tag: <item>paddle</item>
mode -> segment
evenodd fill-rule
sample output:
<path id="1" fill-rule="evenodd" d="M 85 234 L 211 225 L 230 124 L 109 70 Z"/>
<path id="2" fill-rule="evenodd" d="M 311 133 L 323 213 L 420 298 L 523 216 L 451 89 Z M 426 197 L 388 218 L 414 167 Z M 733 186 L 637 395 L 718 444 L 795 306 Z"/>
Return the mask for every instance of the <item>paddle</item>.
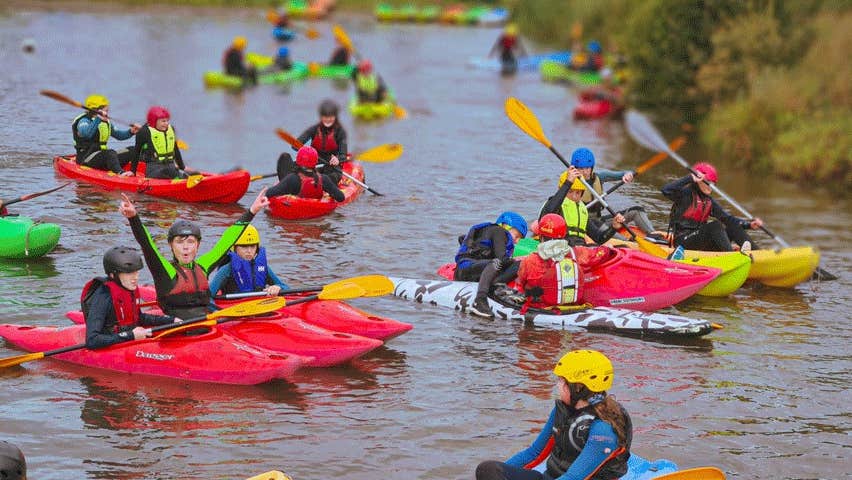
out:
<path id="1" fill-rule="evenodd" d="M 275 470 L 267 472 L 249 478 L 246 480 L 290 480 L 292 478 L 280 471 Z"/>
<path id="2" fill-rule="evenodd" d="M 278 296 L 296 293 L 310 292 L 319 290 L 323 291 L 345 285 L 356 285 L 364 291 L 363 295 L 359 296 L 370 297 L 381 296 L 389 294 L 393 291 L 393 284 L 388 277 L 381 275 L 367 275 L 365 276 L 353 277 L 334 282 L 325 286 L 307 287 L 296 289 L 282 290 Z M 227 299 L 234 299 L 266 296 L 265 292 L 262 291 L 258 292 L 251 292 L 228 294 L 216 298 Z"/>
<path id="3" fill-rule="evenodd" d="M 719 469 L 715 467 L 699 467 L 690 469 L 682 470 L 654 477 L 655 480 L 725 480 L 726 478 L 725 474 Z"/>
<path id="4" fill-rule="evenodd" d="M 280 128 L 275 130 L 278 136 L 295 148 L 300 148 L 304 145 L 297 138 Z M 384 196 L 367 185 L 341 169 L 337 168 L 338 171 L 344 176 L 348 178 L 363 188 L 378 196 Z"/>
<path id="5" fill-rule="evenodd" d="M 70 184 L 72 182 L 67 182 L 59 186 L 43 191 L 24 195 L 20 197 L 8 200 L 0 200 L 0 206 L 4 207 L 12 204 L 27 200 L 38 197 L 43 195 L 48 194 L 63 188 Z"/>
<path id="6" fill-rule="evenodd" d="M 320 33 L 312 27 L 299 28 L 294 25 L 291 26 L 293 30 L 301 31 L 307 38 L 312 40 L 321 37 Z M 274 25 L 277 25 L 279 20 L 279 14 L 274 10 L 269 9 L 266 13 L 266 17 L 269 22 Z"/>
<path id="7" fill-rule="evenodd" d="M 218 318 L 230 317 L 235 318 L 258 315 L 275 311 L 286 305 L 286 301 L 282 298 L 265 298 L 242 303 L 210 313 L 205 316 L 187 319 L 180 322 L 151 328 L 152 332 L 177 329 L 182 329 L 188 326 L 197 326 L 207 320 L 214 321 Z M 0 359 L 0 368 L 15 366 L 25 362 L 80 349 L 86 348 L 86 344 L 82 343 L 43 352 L 36 352 L 18 356 Z"/>
<path id="8" fill-rule="evenodd" d="M 396 143 L 392 144 L 384 144 L 353 155 L 353 159 L 366 162 L 375 163 L 388 163 L 396 160 L 403 152 L 403 145 Z M 253 181 L 261 179 L 275 177 L 278 173 L 251 176 L 250 180 Z"/>
<path id="9" fill-rule="evenodd" d="M 696 175 L 695 171 L 690 167 L 689 163 L 671 149 L 658 131 L 645 116 L 635 110 L 631 110 L 626 113 L 626 122 L 629 134 L 633 137 L 636 142 L 648 149 L 666 153 L 678 162 L 692 174 Z M 707 183 L 713 191 L 723 198 L 749 219 L 754 219 L 755 217 L 713 183 Z M 812 278 L 820 280 L 835 280 L 839 278 L 818 266 Z M 759 228 L 785 248 L 789 248 L 790 244 L 782 238 L 771 231 L 765 225 Z"/>

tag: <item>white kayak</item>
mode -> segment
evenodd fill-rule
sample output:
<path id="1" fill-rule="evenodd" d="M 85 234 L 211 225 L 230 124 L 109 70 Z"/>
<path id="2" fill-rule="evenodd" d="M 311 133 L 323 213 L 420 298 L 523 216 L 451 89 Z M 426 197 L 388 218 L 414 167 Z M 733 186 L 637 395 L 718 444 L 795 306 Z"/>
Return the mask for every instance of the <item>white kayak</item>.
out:
<path id="1" fill-rule="evenodd" d="M 520 313 L 520 305 L 500 296 L 489 297 L 489 304 L 496 318 L 528 322 L 535 325 L 603 331 L 639 336 L 653 335 L 662 336 L 696 337 L 706 335 L 714 329 L 714 325 L 707 321 L 676 315 L 661 313 L 652 313 L 606 307 L 594 307 L 557 313 L 552 311 L 531 308 L 525 313 Z M 475 299 L 477 283 L 440 280 L 424 280 L 389 277 L 394 284 L 394 295 L 403 298 L 419 302 L 442 306 L 465 312 Z"/>

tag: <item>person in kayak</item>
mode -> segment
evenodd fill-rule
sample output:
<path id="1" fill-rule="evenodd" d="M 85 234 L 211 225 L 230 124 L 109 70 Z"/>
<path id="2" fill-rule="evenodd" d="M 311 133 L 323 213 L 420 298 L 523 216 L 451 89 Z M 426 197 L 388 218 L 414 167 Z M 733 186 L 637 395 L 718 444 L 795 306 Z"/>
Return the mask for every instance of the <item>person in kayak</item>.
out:
<path id="1" fill-rule="evenodd" d="M 713 184 L 718 180 L 718 174 L 714 166 L 704 161 L 693 166 L 694 173 L 671 182 L 662 187 L 661 193 L 674 202 L 671 211 L 669 230 L 673 237 L 672 246 L 682 246 L 686 249 L 713 251 L 735 251 L 732 242 L 736 243 L 738 249 L 745 252 L 758 247 L 744 229 L 758 229 L 764 224 L 760 218 L 748 220 L 739 218 L 729 214 L 710 196 Z"/>
<path id="2" fill-rule="evenodd" d="M 271 70 L 288 71 L 293 68 L 293 63 L 290 55 L 289 48 L 282 46 L 278 50 Z"/>
<path id="3" fill-rule="evenodd" d="M 335 40 L 337 46 L 333 52 L 329 60 L 328 65 L 333 66 L 344 66 L 350 64 L 350 57 L 351 53 L 349 49 L 346 48 L 339 38 L 336 37 Z"/>
<path id="4" fill-rule="evenodd" d="M 578 66 L 579 71 L 595 72 L 599 71 L 603 68 L 604 62 L 601 43 L 596 40 L 591 40 L 586 47 L 586 51 L 585 62 Z"/>
<path id="5" fill-rule="evenodd" d="M 580 99 L 586 101 L 606 101 L 610 103 L 614 112 L 623 110 L 625 106 L 624 101 L 624 93 L 615 83 L 612 70 L 606 67 L 601 70 L 600 74 L 602 82 L 600 86 L 595 87 L 583 90 L 579 94 Z"/>
<path id="6" fill-rule="evenodd" d="M 25 456 L 21 450 L 17 446 L 6 441 L 0 440 L 0 479 L 7 480 L 26 480 L 27 476 L 27 468 Z"/>
<path id="7" fill-rule="evenodd" d="M 265 187 L 255 199 L 248 210 L 228 228 L 224 232 L 211 250 L 199 256 L 198 252 L 201 240 L 201 230 L 197 224 L 183 219 L 177 219 L 168 230 L 168 243 L 173 257 L 169 261 L 158 250 L 154 241 L 139 217 L 135 206 L 126 194 L 122 194 L 123 199 L 119 207 L 120 213 L 128 219 L 134 236 L 141 247 L 147 265 L 152 274 L 159 304 L 167 314 L 182 318 L 187 318 L 203 316 L 209 313 L 211 302 L 208 279 L 208 274 L 212 266 L 222 258 L 251 222 L 257 212 L 269 205 Z"/>
<path id="8" fill-rule="evenodd" d="M 566 240 L 573 246 L 586 245 L 586 238 L 587 234 L 596 244 L 602 244 L 614 236 L 618 230 L 624 225 L 625 220 L 623 215 L 619 213 L 612 219 L 610 225 L 606 225 L 603 221 L 591 217 L 582 198 L 586 190 L 579 178 L 582 174 L 573 166 L 567 171 L 566 179 L 557 192 L 546 201 L 540 212 L 540 219 L 550 213 L 556 213 L 563 217 L 567 226 Z"/>
<path id="9" fill-rule="evenodd" d="M 499 51 L 501 64 L 505 67 L 511 66 L 511 70 L 517 69 L 517 62 L 515 54 L 516 50 L 520 56 L 526 56 L 527 54 L 518 36 L 518 27 L 514 24 L 508 24 L 497 39 L 489 52 L 488 57 L 492 56 Z"/>
<path id="10" fill-rule="evenodd" d="M 625 171 L 595 170 L 596 159 L 592 151 L 584 147 L 576 149 L 572 154 L 570 165 L 578 170 L 589 185 L 600 195 L 604 195 L 603 183 L 620 180 L 627 184 L 633 181 L 634 177 L 633 171 Z M 655 230 L 642 206 L 632 206 L 620 212 L 628 223 L 633 222 L 649 237 L 662 238 L 655 234 Z M 584 191 L 582 201 L 588 205 L 587 209 L 590 217 L 599 223 L 610 219 L 611 215 L 603 215 L 603 207 L 600 202 L 595 202 L 594 196 L 589 191 Z M 560 175 L 560 187 L 565 182 L 569 175 L 568 170 Z"/>
<path id="11" fill-rule="evenodd" d="M 76 163 L 99 170 L 110 171 L 118 175 L 125 176 L 133 175 L 123 170 L 122 166 L 131 161 L 133 153 L 127 149 L 123 149 L 120 153 L 106 147 L 110 137 L 120 140 L 127 140 L 138 132 L 141 127 L 137 124 L 131 124 L 128 130 L 116 130 L 109 119 L 109 101 L 104 95 L 94 94 L 87 97 L 84 104 L 86 111 L 74 119 L 72 123 L 72 131 L 76 153 Z"/>
<path id="12" fill-rule="evenodd" d="M 139 272 L 143 269 L 142 257 L 137 250 L 126 247 L 112 247 L 103 256 L 103 266 L 107 277 L 96 277 L 85 284 L 81 296 L 81 304 L 86 326 L 86 348 L 96 349 L 131 340 L 139 340 L 150 337 L 152 333 L 149 327 L 167 324 L 181 320 L 172 316 L 154 315 L 141 312 L 138 303 L 139 296 L 138 285 Z"/>
<path id="13" fill-rule="evenodd" d="M 514 455 L 504 462 L 496 461 L 484 461 L 477 466 L 475 474 L 476 480 L 542 480 L 546 479 L 577 480 L 592 478 L 596 480 L 612 480 L 620 478 L 628 472 L 628 462 L 632 440 L 632 421 L 627 411 L 614 397 L 607 394 L 613 383 L 614 373 L 611 361 L 601 352 L 593 350 L 573 350 L 562 356 L 553 371 L 557 378 L 558 399 L 540 433 L 530 446 Z M 540 455 L 544 454 L 550 449 L 545 472 L 525 469 L 533 468 Z"/>
<path id="14" fill-rule="evenodd" d="M 505 211 L 499 215 L 494 223 L 487 222 L 472 226 L 466 235 L 459 237 L 460 247 L 455 257 L 456 268 L 454 274 L 454 280 L 463 281 L 478 281 L 477 293 L 472 305 L 468 307 L 468 311 L 475 315 L 489 318 L 493 316 L 487 297 L 494 283 L 509 283 L 517 274 L 518 262 L 512 259 L 515 244 L 528 233 L 527 221 L 519 214 L 511 211 Z"/>
<path id="15" fill-rule="evenodd" d="M 336 201 L 340 202 L 344 200 L 345 196 L 330 175 L 321 174 L 317 171 L 318 159 L 318 153 L 312 146 L 306 145 L 298 149 L 296 161 L 296 171 L 290 173 L 267 191 L 267 196 L 272 197 L 283 195 L 295 195 L 305 198 L 321 199 L 326 192 Z"/>
<path id="16" fill-rule="evenodd" d="M 231 46 L 227 49 L 223 55 L 223 69 L 225 74 L 240 77 L 245 81 L 255 84 L 257 83 L 257 72 L 255 67 L 246 64 L 244 58 L 244 54 L 247 44 L 246 37 L 238 36 L 233 39 Z"/>
<path id="17" fill-rule="evenodd" d="M 320 122 L 307 128 L 298 138 L 300 143 L 309 145 L 316 149 L 320 162 L 331 167 L 323 167 L 323 173 L 331 179 L 336 186 L 343 174 L 339 170 L 340 164 L 348 160 L 347 133 L 338 120 L 339 108 L 338 103 L 327 99 L 321 102 L 318 110 Z M 277 173 L 279 180 L 283 180 L 287 175 L 296 171 L 296 165 L 290 153 L 284 152 L 279 157 L 277 163 Z"/>
<path id="18" fill-rule="evenodd" d="M 150 178 L 170 179 L 177 178 L 186 178 L 190 175 L 186 172 L 180 149 L 176 143 L 176 136 L 174 128 L 170 124 L 170 112 L 162 106 L 152 106 L 147 113 L 147 126 L 141 129 L 137 135 L 133 158 L 130 171 L 135 175 L 140 161 L 145 163 L 145 177 Z"/>
<path id="19" fill-rule="evenodd" d="M 272 270 L 267 262 L 265 247 L 260 246 L 260 238 L 259 233 L 253 225 L 248 225 L 236 242 L 228 254 L 229 261 L 218 269 L 210 283 L 210 295 L 265 291 L 268 296 L 277 296 L 281 291 L 289 288 Z"/>
<path id="20" fill-rule="evenodd" d="M 382 77 L 376 73 L 370 60 L 362 59 L 352 74 L 352 79 L 355 86 L 357 98 L 359 103 L 381 103 L 387 100 L 388 89 Z"/>

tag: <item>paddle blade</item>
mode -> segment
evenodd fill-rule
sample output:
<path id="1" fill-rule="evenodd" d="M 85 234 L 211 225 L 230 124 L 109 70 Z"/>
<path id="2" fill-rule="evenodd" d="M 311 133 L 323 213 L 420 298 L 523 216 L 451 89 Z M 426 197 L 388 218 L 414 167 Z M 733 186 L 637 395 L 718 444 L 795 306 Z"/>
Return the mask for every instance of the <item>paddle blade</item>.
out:
<path id="1" fill-rule="evenodd" d="M 256 476 L 251 477 L 246 480 L 291 480 L 291 478 L 282 472 L 278 471 L 269 471 Z"/>
<path id="2" fill-rule="evenodd" d="M 312 76 L 318 76 L 321 68 L 321 66 L 319 63 L 315 62 L 310 62 L 308 65 L 308 69 L 309 73 Z"/>
<path id="3" fill-rule="evenodd" d="M 629 110 L 625 117 L 625 122 L 630 136 L 638 143 L 648 149 L 662 152 L 666 152 L 671 155 L 673 152 L 669 147 L 667 143 L 656 129 L 650 122 L 647 117 L 635 110 Z"/>
<path id="4" fill-rule="evenodd" d="M 347 285 L 356 285 L 363 289 L 364 293 L 359 296 L 369 297 L 382 296 L 392 293 L 394 286 L 392 281 L 387 277 L 383 275 L 364 275 L 366 276 L 353 277 L 345 279 L 327 285 L 322 289 L 335 288 Z"/>
<path id="5" fill-rule="evenodd" d="M 362 161 L 376 163 L 382 163 L 391 162 L 397 159 L 403 152 L 403 147 L 401 144 L 395 143 L 393 144 L 383 144 L 360 153 L 355 156 L 356 159 Z"/>
<path id="6" fill-rule="evenodd" d="M 351 52 L 355 50 L 351 40 L 347 34 L 340 25 L 334 25 L 332 29 L 333 34 L 340 44 L 347 50 Z"/>
<path id="7" fill-rule="evenodd" d="M 682 470 L 654 477 L 657 480 L 725 480 L 726 478 L 724 472 L 714 467 L 701 467 L 683 470 Z"/>
<path id="8" fill-rule="evenodd" d="M 204 179 L 203 175 L 197 174 L 199 175 L 190 175 L 186 180 L 186 187 L 190 189 L 193 188 L 199 184 Z"/>
<path id="9" fill-rule="evenodd" d="M 83 104 L 72 99 L 62 94 L 55 91 L 49 90 L 41 90 L 39 93 L 42 95 L 64 103 L 77 107 L 83 108 Z"/>
<path id="10" fill-rule="evenodd" d="M 319 300 L 344 300 L 363 297 L 366 292 L 364 288 L 359 285 L 352 283 L 342 283 L 344 284 L 328 285 L 316 296 Z"/>
<path id="11" fill-rule="evenodd" d="M 5 368 L 15 366 L 28 361 L 37 360 L 45 357 L 44 352 L 36 352 L 33 353 L 0 359 L 0 368 Z"/>
<path id="12" fill-rule="evenodd" d="M 523 131 L 550 149 L 552 145 L 545 135 L 541 126 L 536 116 L 519 100 L 513 97 L 509 97 L 505 103 L 505 111 L 509 119 L 519 127 Z"/>
<path id="13" fill-rule="evenodd" d="M 407 118 L 408 114 L 407 110 L 404 108 L 398 105 L 397 104 L 394 108 L 394 115 L 396 119 L 400 119 L 401 120 Z"/>
<path id="14" fill-rule="evenodd" d="M 271 9 L 270 9 L 266 11 L 266 18 L 268 22 L 274 25 L 278 24 L 279 19 L 279 15 L 278 14 L 275 10 Z"/>
<path id="15" fill-rule="evenodd" d="M 286 131 L 280 128 L 276 128 L 275 133 L 282 139 L 295 148 L 301 148 L 303 145 L 298 139 Z"/>
<path id="16" fill-rule="evenodd" d="M 207 319 L 213 319 L 223 317 L 236 317 L 253 316 L 272 312 L 278 310 L 286 305 L 286 300 L 282 297 L 270 297 L 246 302 L 245 302 L 207 314 Z"/>
<path id="17" fill-rule="evenodd" d="M 669 252 L 661 246 L 642 237 L 637 236 L 635 240 L 642 251 L 656 257 L 663 258 L 667 258 Z"/>
<path id="18" fill-rule="evenodd" d="M 636 170 L 636 174 L 642 174 L 669 157 L 668 152 L 659 152 L 641 165 Z M 680 149 L 685 143 L 687 137 L 681 136 L 678 137 L 669 144 L 670 150 L 676 151 Z"/>
<path id="19" fill-rule="evenodd" d="M 277 176 L 277 173 L 273 173 L 269 174 L 251 176 L 249 181 L 254 181 L 262 179 L 269 178 Z"/>
<path id="20" fill-rule="evenodd" d="M 309 27 L 305 32 L 305 36 L 309 39 L 313 40 L 314 39 L 320 38 L 321 34 L 315 29 L 311 27 Z"/>
<path id="21" fill-rule="evenodd" d="M 177 139 L 175 143 L 175 144 L 178 148 L 182 150 L 186 150 L 190 148 L 186 142 L 181 139 Z"/>

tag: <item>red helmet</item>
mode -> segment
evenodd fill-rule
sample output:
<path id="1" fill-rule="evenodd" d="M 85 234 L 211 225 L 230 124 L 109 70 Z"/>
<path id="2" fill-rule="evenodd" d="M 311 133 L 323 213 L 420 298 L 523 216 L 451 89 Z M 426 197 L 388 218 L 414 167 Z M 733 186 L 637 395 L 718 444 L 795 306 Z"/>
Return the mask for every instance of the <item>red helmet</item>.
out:
<path id="1" fill-rule="evenodd" d="M 155 127 L 157 120 L 164 118 L 170 118 L 170 114 L 168 110 L 164 107 L 160 106 L 154 106 L 149 109 L 147 116 L 147 122 L 150 127 Z"/>
<path id="2" fill-rule="evenodd" d="M 358 69 L 360 73 L 367 74 L 371 72 L 372 70 L 372 64 L 370 60 L 364 59 L 358 65 Z"/>
<path id="3" fill-rule="evenodd" d="M 297 153 L 296 160 L 296 164 L 302 167 L 311 169 L 315 168 L 318 163 L 318 154 L 315 148 L 308 146 L 302 146 Z"/>
<path id="4" fill-rule="evenodd" d="M 703 174 L 705 179 L 710 182 L 716 183 L 718 180 L 718 176 L 715 167 L 710 164 L 705 162 L 697 163 L 693 168 L 694 170 Z"/>
<path id="5" fill-rule="evenodd" d="M 564 218 L 557 214 L 551 213 L 545 215 L 540 219 L 538 227 L 538 232 L 540 236 L 553 239 L 564 238 L 567 232 L 567 227 Z"/>

